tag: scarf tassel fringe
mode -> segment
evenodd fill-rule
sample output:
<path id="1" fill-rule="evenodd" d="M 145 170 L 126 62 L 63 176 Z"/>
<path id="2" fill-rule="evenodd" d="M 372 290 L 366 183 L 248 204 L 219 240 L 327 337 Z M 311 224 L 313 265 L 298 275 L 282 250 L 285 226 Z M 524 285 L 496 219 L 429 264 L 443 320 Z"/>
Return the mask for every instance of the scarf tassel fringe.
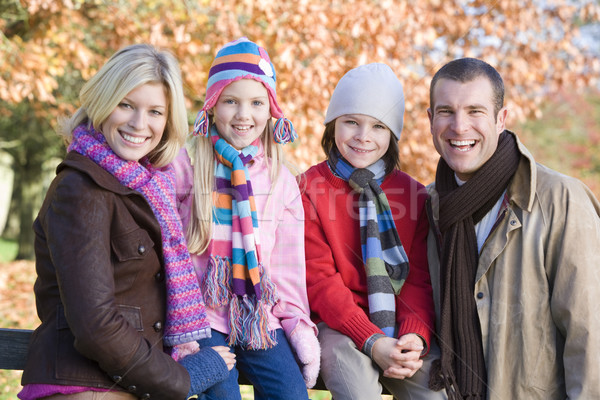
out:
<path id="1" fill-rule="evenodd" d="M 230 330 L 229 343 L 230 346 L 240 346 L 248 349 L 257 350 L 264 350 L 272 347 L 277 344 L 275 332 L 268 329 L 268 313 L 265 311 L 268 306 L 263 299 L 256 301 L 253 295 L 251 299 L 247 295 L 241 296 L 235 295 L 230 302 L 229 311 Z"/>
<path id="2" fill-rule="evenodd" d="M 263 264 L 259 262 L 258 266 L 261 279 L 260 278 L 261 298 L 266 306 L 270 306 L 274 305 L 279 301 L 279 297 L 277 293 L 276 287 L 270 278 L 269 274 L 265 270 Z"/>
<path id="3" fill-rule="evenodd" d="M 430 370 L 429 382 L 428 385 L 430 390 L 439 391 L 445 388 L 448 400 L 461 400 L 462 396 L 458 394 L 456 390 L 457 386 L 456 379 L 451 369 L 452 368 L 444 368 L 443 369 L 441 359 L 437 359 L 432 362 Z M 443 372 L 447 369 L 447 373 Z"/>
<path id="4" fill-rule="evenodd" d="M 261 282 L 260 280 L 261 296 L 257 301 L 256 295 L 234 295 L 229 304 L 229 320 L 230 330 L 229 345 L 233 346 L 237 345 L 254 350 L 271 348 L 277 344 L 275 335 L 275 331 L 271 331 L 268 324 L 269 316 L 268 309 L 274 305 L 279 299 L 275 286 L 266 272 L 262 263 L 259 263 Z"/>
<path id="5" fill-rule="evenodd" d="M 202 286 L 204 298 L 206 305 L 212 307 L 219 307 L 226 306 L 232 296 L 230 288 L 231 276 L 231 268 L 228 260 L 219 256 L 213 256 L 209 258 L 206 272 L 202 278 Z"/>

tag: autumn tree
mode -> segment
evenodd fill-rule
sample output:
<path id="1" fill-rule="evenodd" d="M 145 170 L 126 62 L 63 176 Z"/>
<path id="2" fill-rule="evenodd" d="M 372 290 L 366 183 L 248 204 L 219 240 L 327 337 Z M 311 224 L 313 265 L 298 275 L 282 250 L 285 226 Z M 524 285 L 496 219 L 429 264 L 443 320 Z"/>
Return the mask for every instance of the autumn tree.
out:
<path id="1" fill-rule="evenodd" d="M 304 0 L 177 1 L 171 0 L 108 2 L 101 0 L 0 0 L 0 51 L 2 55 L 0 70 L 0 99 L 7 106 L 2 109 L 0 149 L 11 148 L 19 183 L 31 185 L 30 180 L 38 180 L 41 161 L 64 151 L 52 132 L 59 116 L 71 112 L 77 107 L 76 94 L 80 87 L 113 52 L 124 45 L 136 42 L 148 42 L 171 49 L 181 62 L 191 122 L 204 97 L 208 68 L 217 49 L 228 41 L 244 35 L 266 47 L 276 68 L 280 103 L 300 134 L 299 141 L 287 146 L 288 155 L 302 169 L 323 159 L 319 144 L 323 128 L 322 122 L 329 98 L 337 82 L 346 71 L 366 62 L 384 62 L 390 65 L 404 84 L 406 100 L 405 126 L 400 144 L 403 169 L 423 182 L 431 182 L 438 156 L 430 143 L 426 109 L 428 105 L 428 85 L 432 75 L 442 64 L 456 57 L 471 56 L 482 58 L 498 68 L 505 79 L 508 104 L 516 118 L 540 117 L 540 105 L 548 92 L 567 87 L 573 91 L 595 84 L 600 72 L 598 57 L 573 44 L 580 26 L 600 20 L 597 1 L 507 0 L 496 2 L 480 0 L 431 0 L 427 1 L 357 0 L 340 1 Z M 31 217 L 37 210 L 38 205 L 21 203 L 29 209 L 22 214 L 22 230 L 30 231 Z M 13 149 L 33 146 L 30 136 L 37 134 L 39 159 L 31 152 L 19 156 Z M 32 238 L 23 233 L 20 242 L 23 249 Z M 23 257 L 32 256 L 29 250 L 19 253 Z"/>

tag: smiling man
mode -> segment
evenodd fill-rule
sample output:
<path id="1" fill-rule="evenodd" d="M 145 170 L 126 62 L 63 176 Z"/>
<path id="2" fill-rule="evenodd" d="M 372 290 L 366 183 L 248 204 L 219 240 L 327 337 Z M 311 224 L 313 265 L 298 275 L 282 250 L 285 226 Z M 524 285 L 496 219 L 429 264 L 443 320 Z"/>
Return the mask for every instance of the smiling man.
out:
<path id="1" fill-rule="evenodd" d="M 600 205 L 588 188 L 578 180 L 565 176 L 536 163 L 514 133 L 504 129 L 508 111 L 504 104 L 504 84 L 498 72 L 490 65 L 477 59 L 465 58 L 449 62 L 435 74 L 431 82 L 428 114 L 433 142 L 440 156 L 435 182 L 428 188 L 431 196 L 429 211 L 432 228 L 429 239 L 429 261 L 436 311 L 437 332 L 442 355 L 439 364 L 432 370 L 431 383 L 433 388 L 445 387 L 450 399 L 585 399 L 600 398 L 600 364 L 596 361 L 600 350 L 600 318 L 596 310 L 600 289 Z"/>

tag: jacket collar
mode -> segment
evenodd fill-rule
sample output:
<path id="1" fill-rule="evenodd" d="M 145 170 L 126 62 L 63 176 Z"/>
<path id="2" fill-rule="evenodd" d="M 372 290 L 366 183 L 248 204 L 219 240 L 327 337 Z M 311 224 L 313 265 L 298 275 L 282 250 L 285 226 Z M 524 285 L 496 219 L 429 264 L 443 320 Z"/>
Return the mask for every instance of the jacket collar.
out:
<path id="1" fill-rule="evenodd" d="M 105 170 L 89 158 L 74 151 L 70 151 L 59 165 L 56 172 L 57 174 L 66 168 L 70 168 L 81 172 L 87 175 L 99 186 L 105 189 L 120 195 L 129 195 L 133 193 L 139 194 L 138 192 L 123 185 L 111 174 Z"/>
<path id="2" fill-rule="evenodd" d="M 515 137 L 518 149 L 522 156 L 519 165 L 511 183 L 509 184 L 508 191 L 509 199 L 515 203 L 520 208 L 530 212 L 532 209 L 535 197 L 535 191 L 537 180 L 537 172 L 536 163 L 532 155 L 520 141 L 517 135 L 512 132 L 507 130 L 506 132 L 513 135 Z"/>
<path id="3" fill-rule="evenodd" d="M 535 197 L 535 192 L 537 177 L 536 163 L 532 155 L 520 141 L 517 135 L 511 131 L 507 130 L 506 132 L 514 136 L 517 144 L 518 149 L 522 156 L 519 165 L 511 183 L 510 183 L 507 191 L 510 201 L 514 202 L 519 208 L 524 209 L 530 212 L 532 209 Z M 439 219 L 439 197 L 435 185 L 435 181 L 427 186 L 427 190 L 430 195 L 432 207 L 433 216 L 436 221 Z"/>

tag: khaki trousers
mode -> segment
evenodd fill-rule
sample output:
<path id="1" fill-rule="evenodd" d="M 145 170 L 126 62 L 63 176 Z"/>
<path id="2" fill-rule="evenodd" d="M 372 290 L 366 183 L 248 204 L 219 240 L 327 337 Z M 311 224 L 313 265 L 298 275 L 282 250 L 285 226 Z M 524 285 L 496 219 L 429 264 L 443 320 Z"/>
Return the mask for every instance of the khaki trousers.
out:
<path id="1" fill-rule="evenodd" d="M 317 325 L 319 332 L 318 338 L 321 345 L 321 375 L 326 386 L 335 400 L 370 400 L 381 399 L 383 384 L 396 399 L 405 400 L 446 400 L 447 396 L 444 390 L 437 392 L 428 389 L 429 375 L 432 361 L 439 357 L 439 349 L 437 345 L 432 347 L 425 358 L 422 368 L 412 377 L 403 380 L 383 377 L 381 370 L 369 357 L 356 347 L 355 343 L 348 337 L 329 327 L 322 322 Z"/>

